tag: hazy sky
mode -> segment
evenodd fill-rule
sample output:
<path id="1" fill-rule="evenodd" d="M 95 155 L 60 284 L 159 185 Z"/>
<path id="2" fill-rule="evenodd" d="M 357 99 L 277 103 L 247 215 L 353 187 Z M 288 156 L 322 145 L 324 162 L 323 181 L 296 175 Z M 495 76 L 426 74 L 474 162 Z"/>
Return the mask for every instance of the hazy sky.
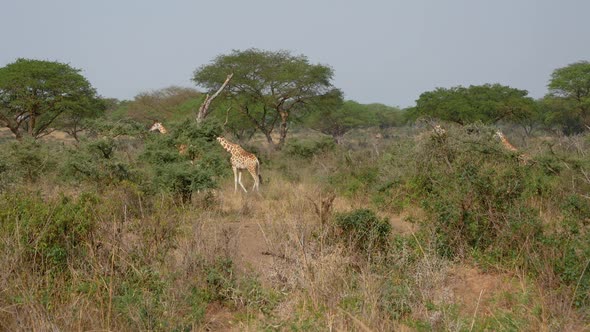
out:
<path id="1" fill-rule="evenodd" d="M 344 90 L 346 98 L 366 103 L 377 102 L 405 107 L 412 105 L 422 92 L 438 87 L 490 83 L 499 83 L 526 90 L 535 98 L 546 94 L 546 85 L 552 70 L 580 60 L 590 60 L 590 0 L 511 0 L 337 1 L 303 0 L 294 1 L 262 0 L 222 1 L 140 0 L 1 0 L 0 5 L 0 68 L 20 57 L 60 61 L 80 69 L 102 96 L 131 99 L 138 93 L 174 85 L 195 87 L 190 79 L 194 70 L 219 55 L 235 49 L 257 48 L 271 50 L 283 49 L 308 56 L 311 62 L 331 65 L 335 71 L 334 85 Z"/>

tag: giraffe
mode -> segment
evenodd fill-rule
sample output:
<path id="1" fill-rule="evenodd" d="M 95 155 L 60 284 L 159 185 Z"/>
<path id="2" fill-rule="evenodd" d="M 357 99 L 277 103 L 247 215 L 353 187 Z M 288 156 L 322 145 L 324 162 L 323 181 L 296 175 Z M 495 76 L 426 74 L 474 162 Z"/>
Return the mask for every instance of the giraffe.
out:
<path id="1" fill-rule="evenodd" d="M 164 127 L 162 123 L 158 121 L 155 121 L 149 130 L 150 132 L 157 131 L 161 133 L 162 134 L 168 134 L 168 130 Z M 188 145 L 186 144 L 180 144 L 177 146 L 180 155 L 188 155 Z M 190 161 L 191 164 L 194 164 L 194 159 L 193 157 Z"/>
<path id="2" fill-rule="evenodd" d="M 438 124 L 437 124 L 433 127 L 433 131 L 436 135 L 440 136 L 442 136 L 446 135 L 446 130 Z"/>
<path id="3" fill-rule="evenodd" d="M 252 189 L 253 190 L 259 191 L 259 185 L 261 181 L 260 169 L 260 165 L 259 161 L 255 155 L 243 149 L 240 145 L 232 143 L 223 137 L 217 137 L 217 141 L 221 144 L 223 148 L 231 154 L 230 160 L 234 176 L 234 192 L 237 192 L 238 183 L 246 193 L 248 192 L 241 182 L 242 171 L 246 168 L 253 178 L 254 182 Z"/>
<path id="4" fill-rule="evenodd" d="M 499 138 L 503 146 L 508 150 L 515 153 L 518 153 L 518 159 L 521 164 L 525 165 L 529 163 L 531 159 L 527 154 L 523 153 L 519 153 L 518 149 L 511 144 L 502 132 L 502 131 L 498 129 L 496 131 L 494 136 Z"/>
<path id="5" fill-rule="evenodd" d="M 167 134 L 168 132 L 168 130 L 164 127 L 162 123 L 158 121 L 155 121 L 149 130 L 150 132 L 155 131 L 157 131 L 161 133 L 162 134 Z"/>

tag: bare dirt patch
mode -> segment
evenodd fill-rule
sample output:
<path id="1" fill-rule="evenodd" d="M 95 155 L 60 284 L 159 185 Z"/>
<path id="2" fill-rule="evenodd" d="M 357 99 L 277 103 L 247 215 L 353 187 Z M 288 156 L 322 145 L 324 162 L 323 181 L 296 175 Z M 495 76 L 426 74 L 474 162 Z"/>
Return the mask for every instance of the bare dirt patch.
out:
<path id="1" fill-rule="evenodd" d="M 514 279 L 507 275 L 497 274 L 485 273 L 473 267 L 457 265 L 451 268 L 448 275 L 447 286 L 451 291 L 454 302 L 460 305 L 460 312 L 464 315 L 473 315 L 477 307 L 477 315 L 491 315 L 493 310 L 503 305 L 493 300 L 505 292 L 511 293 L 519 291 L 514 284 Z"/>

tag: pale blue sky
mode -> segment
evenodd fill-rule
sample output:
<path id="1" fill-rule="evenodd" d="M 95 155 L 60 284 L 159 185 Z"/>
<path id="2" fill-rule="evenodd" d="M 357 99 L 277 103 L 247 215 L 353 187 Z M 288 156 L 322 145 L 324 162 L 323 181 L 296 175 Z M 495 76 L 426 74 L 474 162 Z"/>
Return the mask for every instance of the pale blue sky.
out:
<path id="1" fill-rule="evenodd" d="M 421 93 L 438 87 L 490 83 L 499 83 L 526 90 L 535 98 L 546 94 L 546 85 L 552 70 L 580 60 L 590 60 L 590 0 L 505 0 L 341 1 L 302 0 L 296 1 L 250 0 L 246 1 L 118 0 L 85 1 L 81 0 L 2 0 L 0 7 L 0 66 L 4 66 L 20 57 L 60 61 L 78 67 L 102 96 L 131 99 L 138 93 L 174 85 L 195 87 L 190 79 L 194 70 L 219 55 L 235 49 L 257 48 L 272 50 L 285 49 L 308 56 L 312 62 L 331 65 L 335 71 L 335 85 L 344 91 L 346 98 L 366 103 L 377 102 L 405 107 L 413 105 Z"/>

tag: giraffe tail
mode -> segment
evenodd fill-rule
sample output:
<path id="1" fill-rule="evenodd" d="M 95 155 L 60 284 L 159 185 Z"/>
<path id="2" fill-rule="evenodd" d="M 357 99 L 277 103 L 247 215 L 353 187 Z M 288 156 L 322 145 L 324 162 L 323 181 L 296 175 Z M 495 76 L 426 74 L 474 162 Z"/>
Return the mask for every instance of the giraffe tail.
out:
<path id="1" fill-rule="evenodd" d="M 257 160 L 256 168 L 257 174 L 259 180 L 259 184 L 262 184 L 263 180 L 262 181 L 262 177 L 260 173 L 260 162 Z"/>

